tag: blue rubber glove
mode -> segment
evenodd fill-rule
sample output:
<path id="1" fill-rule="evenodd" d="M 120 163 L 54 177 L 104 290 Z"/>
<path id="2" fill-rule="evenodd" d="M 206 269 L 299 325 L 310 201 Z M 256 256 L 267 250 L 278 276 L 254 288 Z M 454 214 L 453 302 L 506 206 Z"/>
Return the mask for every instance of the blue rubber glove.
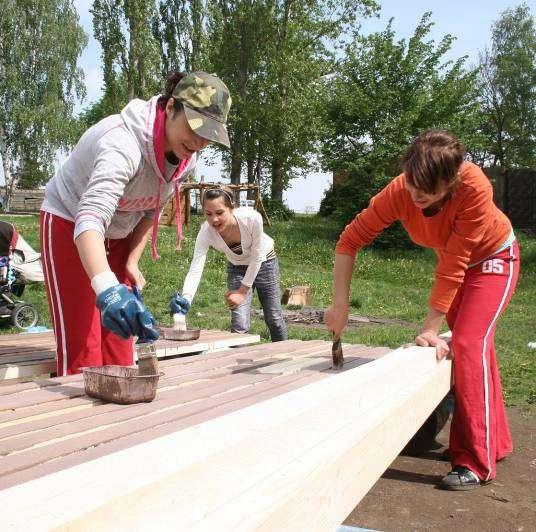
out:
<path id="1" fill-rule="evenodd" d="M 141 301 L 123 284 L 118 284 L 105 290 L 97 297 L 96 304 L 101 312 L 101 319 L 102 325 L 123 338 L 127 339 L 132 336 L 137 336 L 144 339 L 144 341 L 154 341 L 159 338 L 159 333 L 155 327 L 155 321 L 152 315 Z"/>
<path id="2" fill-rule="evenodd" d="M 191 307 L 190 302 L 185 298 L 178 292 L 170 299 L 170 314 L 181 314 L 185 315 Z"/>

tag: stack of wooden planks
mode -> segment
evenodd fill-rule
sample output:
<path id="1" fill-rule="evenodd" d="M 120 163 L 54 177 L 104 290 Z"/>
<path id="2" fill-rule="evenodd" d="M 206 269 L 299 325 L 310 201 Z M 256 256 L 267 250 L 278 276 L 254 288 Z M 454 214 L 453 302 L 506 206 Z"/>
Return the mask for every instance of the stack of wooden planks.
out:
<path id="1" fill-rule="evenodd" d="M 9 213 L 38 213 L 44 198 L 45 189 L 15 189 L 9 201 Z"/>
<path id="2" fill-rule="evenodd" d="M 3 530 L 51 529 L 74 530 L 208 530 L 237 531 L 334 530 L 381 475 L 450 388 L 450 361 L 436 362 L 434 349 L 412 347 L 395 350 L 345 345 L 345 367 L 340 373 L 331 370 L 331 342 L 290 340 L 283 342 L 230 349 L 197 357 L 161 360 L 162 377 L 155 402 L 135 405 L 106 404 L 84 396 L 81 376 L 0 386 L 0 496 Z"/>
<path id="3" fill-rule="evenodd" d="M 0 336 L 0 382 L 12 379 L 21 379 L 42 376 L 49 376 L 56 372 L 55 348 L 55 340 L 52 332 L 5 335 Z M 225 348 L 250 344 L 260 341 L 259 335 L 247 334 L 237 334 L 223 331 L 209 330 L 202 330 L 199 340 L 189 341 L 158 340 L 156 344 L 157 352 L 159 358 L 213 351 Z"/>

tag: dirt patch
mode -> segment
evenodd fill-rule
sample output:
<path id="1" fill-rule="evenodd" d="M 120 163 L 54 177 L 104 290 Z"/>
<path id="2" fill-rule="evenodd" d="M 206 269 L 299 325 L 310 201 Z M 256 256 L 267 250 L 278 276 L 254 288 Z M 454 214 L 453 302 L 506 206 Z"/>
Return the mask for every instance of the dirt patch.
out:
<path id="1" fill-rule="evenodd" d="M 301 325 L 319 327 L 325 327 L 324 322 L 324 309 L 308 307 L 304 307 L 300 309 L 283 309 L 283 315 L 286 322 L 295 325 Z M 349 314 L 348 319 L 347 327 L 358 327 L 372 325 L 388 325 L 399 326 L 417 329 L 418 325 L 407 321 L 395 319 L 381 318 L 371 316 L 367 316 L 355 314 Z M 262 310 L 256 309 L 252 309 L 251 313 L 257 317 L 262 318 L 263 314 Z"/>
<path id="2" fill-rule="evenodd" d="M 536 413 L 526 413 L 517 408 L 509 408 L 508 413 L 515 449 L 514 453 L 498 464 L 497 480 L 470 492 L 450 492 L 437 489 L 436 484 L 450 469 L 449 463 L 439 459 L 443 448 L 418 458 L 399 456 L 366 496 L 348 517 L 344 524 L 383 531 L 414 530 L 454 531 L 536 531 Z M 438 440 L 445 445 L 448 441 L 449 423 L 438 436 Z"/>

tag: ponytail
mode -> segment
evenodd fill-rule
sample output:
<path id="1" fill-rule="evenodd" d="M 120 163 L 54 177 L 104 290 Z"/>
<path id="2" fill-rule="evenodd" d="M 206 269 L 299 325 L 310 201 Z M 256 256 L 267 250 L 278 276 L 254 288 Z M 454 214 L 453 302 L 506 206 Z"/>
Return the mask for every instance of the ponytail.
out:
<path id="1" fill-rule="evenodd" d="M 165 107 L 169 99 L 173 97 L 173 92 L 176 86 L 187 74 L 185 72 L 173 71 L 169 73 L 165 83 L 164 93 L 160 95 L 157 102 L 159 106 Z M 183 109 L 183 105 L 181 101 L 180 101 L 175 98 L 173 106 L 175 114 Z"/>

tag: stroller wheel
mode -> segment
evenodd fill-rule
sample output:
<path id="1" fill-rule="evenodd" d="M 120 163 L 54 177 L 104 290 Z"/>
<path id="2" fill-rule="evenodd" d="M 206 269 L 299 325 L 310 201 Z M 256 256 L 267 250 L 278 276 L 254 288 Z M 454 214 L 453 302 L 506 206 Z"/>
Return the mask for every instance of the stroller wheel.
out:
<path id="1" fill-rule="evenodd" d="M 14 308 L 12 312 L 11 318 L 13 325 L 21 329 L 27 329 L 36 325 L 39 317 L 37 309 L 31 304 L 22 302 L 17 304 Z"/>

